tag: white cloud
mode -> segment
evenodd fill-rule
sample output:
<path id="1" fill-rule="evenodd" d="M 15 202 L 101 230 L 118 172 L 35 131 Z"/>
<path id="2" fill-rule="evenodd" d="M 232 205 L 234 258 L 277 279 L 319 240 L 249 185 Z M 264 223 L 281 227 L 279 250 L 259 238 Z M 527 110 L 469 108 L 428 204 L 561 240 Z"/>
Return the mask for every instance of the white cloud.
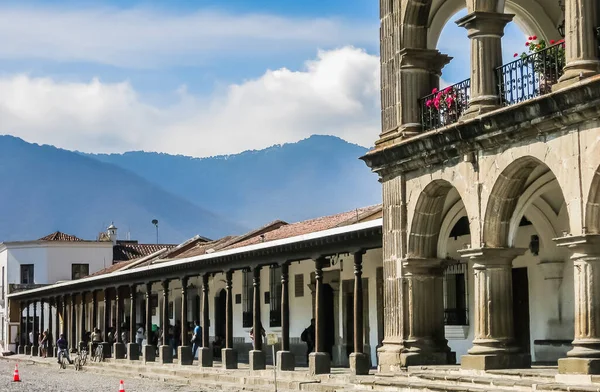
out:
<path id="1" fill-rule="evenodd" d="M 379 132 L 379 59 L 351 46 L 338 49 L 319 52 L 317 58 L 306 63 L 304 69 L 297 71 L 282 69 L 267 72 L 259 78 L 228 87 L 225 91 L 210 97 L 201 97 L 188 94 L 183 87 L 175 93 L 177 98 L 173 104 L 161 107 L 147 103 L 128 82 L 109 84 L 96 80 L 86 83 L 59 82 L 48 78 L 34 78 L 24 74 L 0 78 L 0 132 L 15 135 L 34 142 L 52 144 L 64 148 L 95 152 L 116 152 L 139 149 L 203 156 L 238 152 L 246 149 L 263 148 L 276 143 L 296 141 L 312 134 L 332 134 L 365 146 L 372 145 Z"/>
<path id="2" fill-rule="evenodd" d="M 311 50 L 316 47 L 331 48 L 348 44 L 376 47 L 378 34 L 378 22 L 367 23 L 330 18 L 295 18 L 264 14 L 231 14 L 215 10 L 203 9 L 190 13 L 175 13 L 163 9 L 141 8 L 122 9 L 110 8 L 67 9 L 36 7 L 5 7 L 0 7 L 0 58 L 19 59 L 48 59 L 58 61 L 80 61 L 128 67 L 155 67 L 167 65 L 196 65 L 216 59 L 231 58 L 243 59 L 268 53 L 292 53 L 300 49 Z"/>

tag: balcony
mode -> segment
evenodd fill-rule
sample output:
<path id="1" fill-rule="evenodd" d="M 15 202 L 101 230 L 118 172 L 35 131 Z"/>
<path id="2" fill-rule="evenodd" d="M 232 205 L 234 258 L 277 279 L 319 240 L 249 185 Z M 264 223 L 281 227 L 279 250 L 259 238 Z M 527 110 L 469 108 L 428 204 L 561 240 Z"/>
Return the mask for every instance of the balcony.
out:
<path id="1" fill-rule="evenodd" d="M 565 65 L 565 44 L 561 41 L 529 55 L 523 55 L 516 60 L 495 69 L 498 86 L 500 106 L 507 106 L 516 104 L 551 92 L 552 88 L 563 74 L 563 69 Z M 461 82 L 432 93 L 420 99 L 420 103 L 423 131 L 431 130 L 444 127 L 457 122 L 469 106 L 471 93 L 471 80 L 467 79 Z"/>

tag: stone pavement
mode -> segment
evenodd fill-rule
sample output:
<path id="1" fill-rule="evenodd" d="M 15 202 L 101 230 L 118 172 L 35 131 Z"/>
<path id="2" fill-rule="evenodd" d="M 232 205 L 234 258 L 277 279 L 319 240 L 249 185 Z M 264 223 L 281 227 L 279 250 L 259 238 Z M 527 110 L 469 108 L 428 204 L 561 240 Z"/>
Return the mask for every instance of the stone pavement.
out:
<path id="1" fill-rule="evenodd" d="M 440 366 L 436 367 L 412 367 L 406 370 L 391 374 L 372 373 L 367 376 L 352 376 L 348 369 L 335 368 L 330 375 L 310 376 L 306 367 L 292 372 L 277 372 L 277 387 L 280 392 L 312 391 L 317 392 L 351 391 L 355 392 L 378 391 L 447 391 L 451 392 L 516 391 L 541 391 L 600 392 L 600 383 L 577 386 L 555 382 L 556 367 L 536 367 L 532 369 L 480 372 L 462 370 L 457 366 Z M 129 379 L 145 379 L 163 382 L 169 386 L 178 385 L 189 385 L 201 390 L 250 391 L 274 391 L 274 375 L 272 366 L 265 370 L 251 372 L 246 364 L 240 364 L 239 370 L 224 370 L 219 367 L 209 368 L 201 368 L 195 363 L 189 367 L 175 364 L 162 365 L 155 363 L 144 364 L 140 361 L 110 360 L 102 363 L 88 363 L 82 372 L 107 375 Z M 54 359 L 46 359 L 21 355 L 0 358 L 7 361 L 29 363 L 59 369 Z M 72 367 L 66 370 L 76 372 Z M 165 386 L 165 391 L 171 389 Z"/>

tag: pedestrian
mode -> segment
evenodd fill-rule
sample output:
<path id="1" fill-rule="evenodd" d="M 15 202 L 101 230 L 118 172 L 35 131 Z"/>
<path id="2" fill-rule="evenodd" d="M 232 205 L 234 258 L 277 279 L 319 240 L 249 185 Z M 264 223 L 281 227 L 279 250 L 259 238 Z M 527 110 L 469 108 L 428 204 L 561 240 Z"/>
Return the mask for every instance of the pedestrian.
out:
<path id="1" fill-rule="evenodd" d="M 252 340 L 254 349 L 256 349 L 254 332 L 254 328 L 251 328 L 250 332 L 249 332 L 251 340 Z M 260 336 L 265 337 L 266 335 L 266 333 L 262 325 L 263 324 L 259 322 L 259 324 Z"/>
<path id="2" fill-rule="evenodd" d="M 308 358 L 310 353 L 314 351 L 315 345 L 315 318 L 311 319 L 311 324 L 302 332 L 301 336 L 301 340 L 305 342 L 307 345 L 307 351 L 306 356 L 307 362 L 308 364 Z"/>
<path id="3" fill-rule="evenodd" d="M 47 357 L 48 337 L 48 330 L 44 331 L 41 337 L 40 342 L 41 355 L 44 359 L 45 358 Z"/>
<path id="4" fill-rule="evenodd" d="M 141 347 L 143 343 L 144 337 L 144 328 L 142 324 L 140 323 L 138 323 L 138 327 L 136 333 L 136 343 Z"/>
<path id="5" fill-rule="evenodd" d="M 198 347 L 200 347 L 201 342 L 202 338 L 202 329 L 200 325 L 198 320 L 194 320 L 194 326 L 192 338 L 192 358 L 195 358 Z"/>

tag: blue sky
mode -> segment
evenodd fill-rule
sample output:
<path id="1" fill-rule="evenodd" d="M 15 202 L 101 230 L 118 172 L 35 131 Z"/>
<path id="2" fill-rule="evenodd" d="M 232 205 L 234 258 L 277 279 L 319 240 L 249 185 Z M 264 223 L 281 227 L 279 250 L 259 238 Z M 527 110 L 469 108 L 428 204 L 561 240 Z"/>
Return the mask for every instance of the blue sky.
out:
<path id="1" fill-rule="evenodd" d="M 292 142 L 316 133 L 336 135 L 365 146 L 371 145 L 379 133 L 378 39 L 379 17 L 378 2 L 373 0 L 280 1 L 268 0 L 174 0 L 168 1 L 88 0 L 0 1 L 0 114 L 5 118 L 0 124 L 0 133 L 10 133 L 30 141 L 93 152 L 117 152 L 140 149 L 201 156 L 236 152 L 253 148 L 263 148 L 276 143 Z M 465 30 L 450 22 L 440 38 L 439 49 L 455 58 L 444 71 L 443 80 L 450 84 L 468 77 L 468 41 Z M 523 41 L 521 32 L 514 26 L 508 26 L 505 51 L 508 62 Z"/>

